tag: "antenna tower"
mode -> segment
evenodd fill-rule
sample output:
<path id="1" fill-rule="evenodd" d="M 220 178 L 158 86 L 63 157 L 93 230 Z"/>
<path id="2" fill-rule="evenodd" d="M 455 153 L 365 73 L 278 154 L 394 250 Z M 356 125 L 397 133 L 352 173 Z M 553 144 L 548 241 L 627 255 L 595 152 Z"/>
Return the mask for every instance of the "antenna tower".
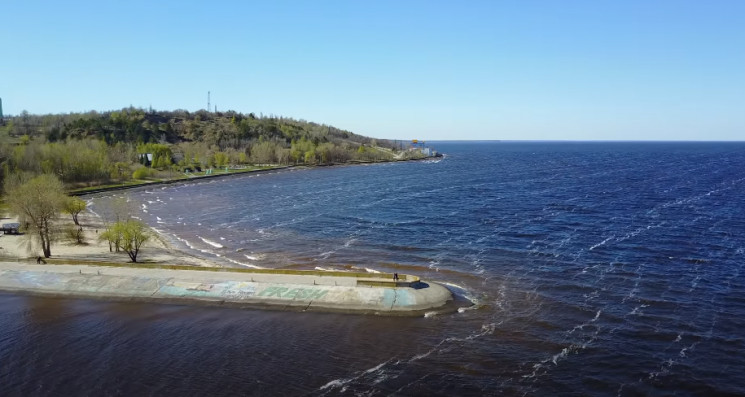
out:
<path id="1" fill-rule="evenodd" d="M 207 112 L 210 112 L 210 91 L 208 91 L 208 99 L 207 108 Z"/>

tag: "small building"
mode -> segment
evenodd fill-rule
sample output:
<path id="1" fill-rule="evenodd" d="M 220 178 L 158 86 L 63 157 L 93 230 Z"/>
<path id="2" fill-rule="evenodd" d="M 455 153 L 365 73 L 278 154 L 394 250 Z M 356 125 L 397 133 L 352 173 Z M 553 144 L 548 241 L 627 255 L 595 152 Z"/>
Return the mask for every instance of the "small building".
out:
<path id="1" fill-rule="evenodd" d="M 151 153 L 142 153 L 139 155 L 140 163 L 146 166 L 151 166 L 152 164 L 153 158 L 153 154 Z"/>

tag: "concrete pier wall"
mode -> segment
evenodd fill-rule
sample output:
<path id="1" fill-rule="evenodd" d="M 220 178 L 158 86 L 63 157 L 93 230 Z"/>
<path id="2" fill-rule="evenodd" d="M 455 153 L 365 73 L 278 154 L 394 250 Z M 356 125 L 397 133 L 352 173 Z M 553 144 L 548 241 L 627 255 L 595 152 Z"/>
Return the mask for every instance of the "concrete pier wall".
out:
<path id="1" fill-rule="evenodd" d="M 43 265 L 0 263 L 0 290 L 32 294 L 123 300 L 135 300 L 260 307 L 288 310 L 337 311 L 400 315 L 416 315 L 425 311 L 439 309 L 446 310 L 454 298 L 449 290 L 439 284 L 421 281 L 403 286 L 382 286 L 358 285 L 355 277 L 309 275 L 261 274 L 203 271 L 131 268 L 123 267 L 76 265 Z"/>

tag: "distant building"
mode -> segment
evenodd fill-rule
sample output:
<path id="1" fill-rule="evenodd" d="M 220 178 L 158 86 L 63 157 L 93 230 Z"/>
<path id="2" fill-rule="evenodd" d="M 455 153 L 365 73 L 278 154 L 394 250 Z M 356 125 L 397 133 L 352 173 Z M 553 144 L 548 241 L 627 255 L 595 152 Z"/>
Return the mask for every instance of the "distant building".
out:
<path id="1" fill-rule="evenodd" d="M 153 158 L 153 154 L 151 153 L 142 153 L 144 154 L 140 154 L 140 163 L 146 166 L 151 166 L 152 164 Z"/>

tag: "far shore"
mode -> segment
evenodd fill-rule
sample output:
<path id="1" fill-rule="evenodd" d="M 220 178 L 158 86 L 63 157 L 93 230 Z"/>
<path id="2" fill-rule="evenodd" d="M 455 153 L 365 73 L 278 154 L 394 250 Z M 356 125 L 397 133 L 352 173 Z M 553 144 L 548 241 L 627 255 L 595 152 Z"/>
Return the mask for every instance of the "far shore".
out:
<path id="1" fill-rule="evenodd" d="M 297 166 L 276 166 L 276 167 L 245 170 L 230 172 L 221 171 L 217 173 L 206 175 L 196 175 L 187 177 L 183 176 L 171 179 L 150 180 L 139 183 L 111 185 L 100 187 L 93 186 L 85 188 L 73 189 L 67 193 L 72 196 L 80 196 L 105 192 L 140 188 L 152 186 L 181 183 L 186 183 L 206 179 L 222 178 L 250 174 L 261 173 L 289 169 Z"/>
<path id="2" fill-rule="evenodd" d="M 406 161 L 420 161 L 430 159 L 432 157 L 426 157 L 422 158 L 399 159 L 372 161 L 356 161 L 344 163 L 340 163 L 309 165 L 305 164 L 299 165 L 278 165 L 267 168 L 261 168 L 229 172 L 219 171 L 215 173 L 207 175 L 196 175 L 187 177 L 181 176 L 172 179 L 150 180 L 139 183 L 107 185 L 102 187 L 93 186 L 84 188 L 72 189 L 67 193 L 72 196 L 81 196 L 111 191 L 126 190 L 154 186 L 170 184 L 185 183 L 207 179 L 222 178 L 250 174 L 261 173 L 298 168 L 300 169 L 316 167 L 328 167 L 379 164 Z"/>

